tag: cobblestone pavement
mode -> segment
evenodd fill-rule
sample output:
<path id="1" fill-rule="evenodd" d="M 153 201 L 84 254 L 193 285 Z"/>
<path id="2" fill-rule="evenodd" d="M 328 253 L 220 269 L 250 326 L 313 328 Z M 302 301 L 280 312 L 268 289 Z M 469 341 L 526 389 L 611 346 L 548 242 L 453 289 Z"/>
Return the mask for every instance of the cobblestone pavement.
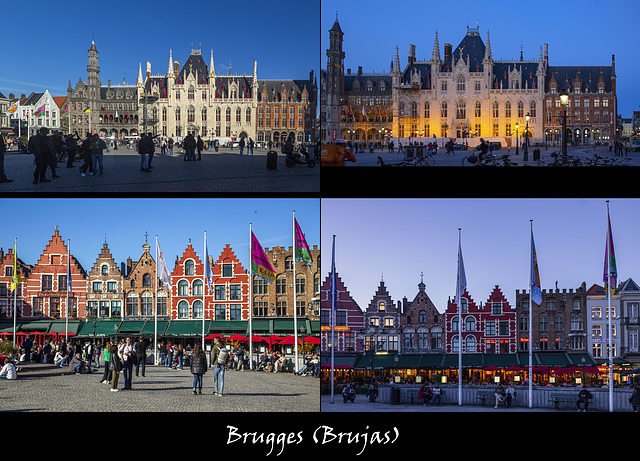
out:
<path id="1" fill-rule="evenodd" d="M 627 156 L 615 156 L 614 151 L 610 152 L 607 146 L 599 147 L 569 147 L 567 151 L 567 155 L 593 159 L 593 155 L 596 154 L 601 157 L 605 157 L 613 159 L 629 159 L 624 161 L 624 164 L 631 166 L 640 166 L 640 152 L 629 152 Z M 515 148 L 510 149 L 504 148 L 493 152 L 499 157 L 509 153 L 509 159 L 520 166 L 539 166 L 543 163 L 548 164 L 553 163 L 554 159 L 551 155 L 552 152 L 561 153 L 561 147 L 557 146 L 545 148 L 543 147 L 537 147 L 540 151 L 540 161 L 533 161 L 533 146 L 529 150 L 528 159 L 527 163 L 523 161 L 523 153 L 520 149 L 519 155 L 515 156 Z M 346 162 L 346 167 L 365 166 L 378 166 L 378 157 L 382 157 L 383 163 L 393 165 L 404 161 L 404 153 L 393 152 L 389 153 L 386 149 L 382 150 L 377 149 L 372 153 L 367 152 L 355 154 L 357 162 Z M 474 151 L 454 151 L 454 155 L 446 155 L 444 149 L 439 149 L 435 157 L 435 162 L 434 166 L 445 166 L 449 167 L 454 166 L 462 166 L 462 159 Z"/>
<path id="2" fill-rule="evenodd" d="M 284 163 L 284 156 L 278 152 L 277 170 L 266 170 L 266 150 L 255 150 L 253 155 L 240 156 L 238 150 L 202 151 L 202 161 L 183 161 L 183 154 L 174 148 L 174 155 L 156 153 L 152 161 L 153 171 L 149 173 L 140 171 L 140 155 L 126 148 L 121 147 L 104 154 L 104 176 L 81 176 L 78 167 L 84 163 L 75 159 L 73 168 L 66 168 L 66 159 L 58 162 L 56 173 L 60 176 L 47 183 L 33 184 L 33 156 L 29 154 L 20 154 L 13 150 L 5 154 L 5 173 L 13 182 L 0 184 L 0 194 L 25 193 L 47 194 L 53 193 L 88 194 L 118 193 L 127 194 L 235 192 L 246 193 L 318 193 L 320 189 L 320 165 L 313 168 L 303 165 L 287 168 Z M 46 178 L 51 180 L 51 171 L 47 170 Z"/>
<path id="3" fill-rule="evenodd" d="M 183 370 L 171 370 L 165 367 L 147 366 L 145 376 L 132 377 L 132 391 L 110 392 L 110 385 L 99 383 L 104 371 L 102 367 L 96 373 L 76 375 L 68 372 L 68 368 L 53 368 L 49 367 L 47 372 L 20 371 L 18 381 L 0 380 L 0 411 L 41 412 L 264 412 L 320 412 L 319 382 L 318 378 L 297 376 L 290 373 L 272 373 L 253 371 L 229 371 L 225 373 L 224 396 L 213 396 L 213 370 L 204 374 L 202 395 L 192 394 L 193 376 L 187 368 Z M 124 381 L 122 373 L 119 378 L 118 387 L 122 389 Z"/>

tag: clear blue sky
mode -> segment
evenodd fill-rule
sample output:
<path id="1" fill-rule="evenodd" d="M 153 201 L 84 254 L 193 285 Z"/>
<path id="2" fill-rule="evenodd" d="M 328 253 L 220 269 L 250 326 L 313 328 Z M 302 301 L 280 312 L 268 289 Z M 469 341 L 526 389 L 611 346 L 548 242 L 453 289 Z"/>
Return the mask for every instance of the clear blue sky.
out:
<path id="1" fill-rule="evenodd" d="M 249 0 L 241 2 L 197 0 L 186 3 L 163 0 L 88 2 L 73 0 L 58 3 L 39 0 L 16 2 L 4 8 L 4 32 L 0 41 L 0 60 L 2 67 L 0 74 L 0 91 L 6 95 L 48 91 L 54 96 L 66 96 L 69 78 L 74 87 L 80 77 L 87 82 L 88 50 L 94 35 L 99 54 L 100 78 L 104 86 L 110 78 L 112 84 L 121 84 L 124 75 L 128 84 L 135 84 L 140 62 L 144 76 L 147 61 L 151 62 L 153 74 L 165 74 L 169 63 L 169 49 L 173 51 L 173 58 L 183 65 L 189 56 L 192 44 L 196 48 L 201 47 L 207 65 L 213 48 L 215 71 L 220 74 L 228 74 L 230 60 L 232 74 L 253 74 L 254 61 L 258 61 L 258 79 L 307 79 L 311 70 L 318 76 L 319 18 L 319 0 L 294 1 L 290 0 L 269 1 Z"/>
<path id="2" fill-rule="evenodd" d="M 409 44 L 416 45 L 416 59 L 431 59 L 436 28 L 438 32 L 441 57 L 444 52 L 444 42 L 456 47 L 465 36 L 467 24 L 472 28 L 479 24 L 481 38 L 486 43 L 487 28 L 490 32 L 492 55 L 494 59 L 512 60 L 519 59 L 522 42 L 524 60 L 538 60 L 541 45 L 549 43 L 549 65 L 611 66 L 611 55 L 616 54 L 616 67 L 619 114 L 630 119 L 633 110 L 640 110 L 640 88 L 637 84 L 640 70 L 637 48 L 637 33 L 640 4 L 637 0 L 586 0 L 579 2 L 542 0 L 534 2 L 517 3 L 493 0 L 480 2 L 476 1 L 391 3 L 378 0 L 353 0 L 346 2 L 339 0 L 322 0 L 321 37 L 322 68 L 326 68 L 326 51 L 329 41 L 328 31 L 336 20 L 336 11 L 344 35 L 345 67 L 355 72 L 361 65 L 364 72 L 388 72 L 398 45 L 401 65 L 406 65 Z"/>
<path id="3" fill-rule="evenodd" d="M 135 261 L 141 256 L 147 231 L 151 254 L 155 257 L 155 236 L 157 235 L 165 259 L 170 263 L 183 254 L 190 240 L 200 258 L 204 257 L 204 231 L 206 231 L 208 252 L 216 259 L 220 255 L 225 245 L 229 244 L 245 268 L 249 269 L 249 223 L 263 248 L 278 246 L 288 247 L 293 245 L 293 211 L 309 245 L 319 245 L 319 199 L 108 199 L 1 199 L 0 206 L 4 218 L 16 224 L 2 226 L 0 232 L 0 246 L 6 251 L 14 246 L 14 239 L 18 237 L 18 257 L 26 263 L 35 265 L 57 226 L 64 243 L 71 239 L 71 252 L 87 271 L 91 269 L 106 239 L 112 255 L 118 265 L 129 257 Z"/>
<path id="4" fill-rule="evenodd" d="M 323 281 L 330 272 L 332 235 L 336 234 L 336 269 L 361 309 L 366 309 L 374 295 L 382 277 L 393 300 L 397 302 L 405 296 L 412 302 L 418 291 L 420 273 L 424 272 L 425 290 L 441 314 L 446 310 L 447 300 L 455 297 L 459 227 L 468 289 L 476 303 L 486 302 L 495 285 L 499 285 L 511 305 L 515 305 L 515 289 L 528 289 L 530 260 L 530 222 L 532 218 L 542 289 L 555 289 L 556 280 L 560 289 L 578 288 L 584 280 L 588 288 L 594 284 L 602 285 L 606 239 L 606 199 L 323 199 L 321 204 L 322 244 L 324 250 Z M 631 278 L 640 283 L 640 246 L 638 242 L 638 229 L 640 225 L 640 199 L 610 199 L 610 211 L 619 282 Z"/>

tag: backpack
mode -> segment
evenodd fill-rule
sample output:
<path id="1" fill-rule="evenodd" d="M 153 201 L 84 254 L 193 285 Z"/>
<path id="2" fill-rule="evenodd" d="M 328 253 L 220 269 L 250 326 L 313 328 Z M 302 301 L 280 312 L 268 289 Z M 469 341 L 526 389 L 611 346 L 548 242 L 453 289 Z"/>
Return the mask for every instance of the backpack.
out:
<path id="1" fill-rule="evenodd" d="M 221 365 L 225 365 L 228 360 L 229 356 L 229 352 L 227 348 L 226 347 L 221 349 L 220 350 L 218 354 L 217 363 L 217 364 Z"/>

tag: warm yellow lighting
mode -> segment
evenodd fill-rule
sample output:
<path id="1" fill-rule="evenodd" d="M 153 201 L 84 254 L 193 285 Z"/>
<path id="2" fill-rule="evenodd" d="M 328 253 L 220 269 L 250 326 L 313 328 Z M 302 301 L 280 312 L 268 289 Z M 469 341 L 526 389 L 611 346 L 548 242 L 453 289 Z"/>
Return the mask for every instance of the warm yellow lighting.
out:
<path id="1" fill-rule="evenodd" d="M 559 94 L 561 104 L 566 106 L 568 104 L 569 96 L 567 92 L 563 90 Z"/>

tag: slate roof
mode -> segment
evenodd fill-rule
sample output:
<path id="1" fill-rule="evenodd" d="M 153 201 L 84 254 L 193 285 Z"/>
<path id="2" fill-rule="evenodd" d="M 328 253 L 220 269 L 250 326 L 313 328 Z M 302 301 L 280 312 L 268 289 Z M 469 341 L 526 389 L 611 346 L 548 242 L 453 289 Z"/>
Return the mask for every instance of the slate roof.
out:
<path id="1" fill-rule="evenodd" d="M 356 91 L 368 94 L 372 94 L 366 90 L 366 84 L 368 80 L 371 80 L 373 87 L 373 92 L 380 93 L 379 85 L 382 80 L 385 82 L 385 89 L 383 93 L 391 94 L 392 84 L 392 76 L 388 74 L 366 73 L 361 74 L 348 74 L 344 76 L 345 92 L 352 92 Z M 360 85 L 360 90 L 355 90 L 353 86 L 357 79 Z"/>
<path id="2" fill-rule="evenodd" d="M 582 92 L 585 92 L 585 88 L 588 88 L 588 92 L 597 93 L 597 84 L 601 75 L 605 85 L 605 93 L 611 93 L 611 79 L 613 70 L 612 66 L 549 66 L 547 70 L 545 92 L 549 92 L 549 85 L 554 76 L 560 90 L 569 87 L 573 92 L 574 81 L 577 76 L 580 78 Z"/>

